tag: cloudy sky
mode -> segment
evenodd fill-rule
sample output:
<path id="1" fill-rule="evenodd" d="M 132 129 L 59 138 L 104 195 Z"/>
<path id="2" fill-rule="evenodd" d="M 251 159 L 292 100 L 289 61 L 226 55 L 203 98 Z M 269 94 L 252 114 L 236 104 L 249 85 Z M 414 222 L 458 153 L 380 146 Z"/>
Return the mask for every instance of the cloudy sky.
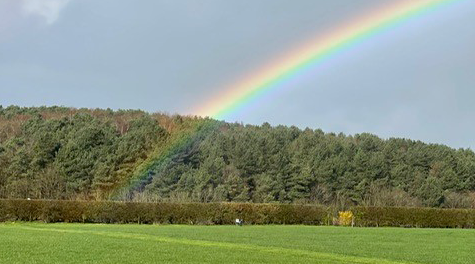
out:
<path id="1" fill-rule="evenodd" d="M 246 78 L 276 58 L 296 49 L 304 43 L 368 13 L 401 0 L 199 0 L 0 0 L 0 104 L 25 106 L 58 105 L 77 107 L 142 109 L 147 111 L 189 114 L 238 81 Z M 433 143 L 441 143 L 456 147 L 475 147 L 475 0 L 462 0 L 424 16 L 411 20 L 397 28 L 376 36 L 291 82 L 229 117 L 228 121 L 258 124 L 264 122 L 322 129 L 329 132 L 343 132 L 349 134 L 368 132 L 384 137 L 407 137 Z"/>

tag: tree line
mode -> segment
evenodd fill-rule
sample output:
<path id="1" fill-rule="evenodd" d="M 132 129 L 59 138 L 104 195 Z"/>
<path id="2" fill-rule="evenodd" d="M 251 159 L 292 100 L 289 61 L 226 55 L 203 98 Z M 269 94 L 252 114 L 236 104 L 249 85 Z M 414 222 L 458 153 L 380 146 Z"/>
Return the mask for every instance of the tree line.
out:
<path id="1" fill-rule="evenodd" d="M 272 126 L 267 123 L 258 126 L 223 122 L 205 118 L 128 110 L 77 109 L 62 107 L 27 107 L 0 107 L 0 198 L 76 199 L 96 200 L 123 199 L 142 201 L 195 202 L 251 202 L 308 203 L 347 207 L 355 205 L 453 207 L 475 207 L 475 153 L 469 149 L 454 149 L 446 146 L 399 138 L 382 139 L 369 133 L 350 135 L 326 133 L 319 129 L 300 129 L 296 127 Z M 117 195 L 118 190 L 127 186 L 141 173 L 148 179 L 126 196 Z M 176 148 L 179 138 L 189 139 Z M 199 134 L 195 127 L 208 127 Z M 161 156 L 161 163 L 153 162 Z"/>

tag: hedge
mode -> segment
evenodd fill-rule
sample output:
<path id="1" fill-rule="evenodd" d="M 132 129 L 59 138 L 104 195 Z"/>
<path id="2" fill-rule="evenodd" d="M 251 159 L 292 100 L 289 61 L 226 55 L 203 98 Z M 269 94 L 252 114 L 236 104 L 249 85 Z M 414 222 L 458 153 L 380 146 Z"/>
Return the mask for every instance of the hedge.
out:
<path id="1" fill-rule="evenodd" d="M 271 204 L 231 203 L 146 203 L 99 201 L 38 200 L 10 200 L 0 200 L 0 221 L 29 221 L 62 222 L 107 223 L 140 223 L 149 224 L 154 223 L 167 224 L 233 224 L 236 218 L 243 219 L 246 224 L 292 224 L 321 225 L 329 223 L 330 212 L 326 207 L 305 205 Z"/>
<path id="2" fill-rule="evenodd" d="M 332 211 L 327 207 L 307 205 L 274 204 L 232 203 L 148 203 L 97 201 L 40 200 L 24 200 L 14 199 L 0 200 L 0 221 L 33 221 L 56 222 L 104 223 L 177 224 L 205 224 L 210 225 L 233 224 L 236 218 L 243 219 L 246 224 L 288 224 L 327 225 L 331 223 L 333 218 Z M 354 225 L 362 227 L 410 227 L 433 228 L 475 228 L 475 210 L 469 209 L 412 208 L 408 207 L 353 207 Z"/>
<path id="3" fill-rule="evenodd" d="M 471 209 L 452 209 L 430 208 L 391 207 L 354 207 L 352 209 L 355 218 L 354 222 L 356 226 L 373 227 L 381 227 L 385 226 L 396 227 L 410 227 L 433 228 L 475 228 L 475 210 Z"/>

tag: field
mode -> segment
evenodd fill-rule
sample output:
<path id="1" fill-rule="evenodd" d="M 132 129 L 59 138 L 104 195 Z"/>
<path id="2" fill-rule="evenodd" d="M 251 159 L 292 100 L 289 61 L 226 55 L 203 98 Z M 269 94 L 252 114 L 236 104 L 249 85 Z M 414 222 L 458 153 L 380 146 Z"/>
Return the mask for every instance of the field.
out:
<path id="1" fill-rule="evenodd" d="M 421 229 L 324 227 L 308 226 L 206 226 L 167 225 L 126 225 L 74 224 L 9 223 L 0 225 L 0 263 L 7 263 L 376 263 L 451 263 L 475 263 L 475 230 L 461 229 Z"/>

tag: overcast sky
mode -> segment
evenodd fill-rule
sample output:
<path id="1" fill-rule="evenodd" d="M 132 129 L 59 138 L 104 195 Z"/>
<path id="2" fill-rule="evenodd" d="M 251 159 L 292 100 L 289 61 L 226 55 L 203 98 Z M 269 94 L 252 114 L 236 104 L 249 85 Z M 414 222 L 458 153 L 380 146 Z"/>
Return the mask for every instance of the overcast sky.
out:
<path id="1" fill-rule="evenodd" d="M 172 113 L 193 114 L 193 109 L 211 99 L 219 92 L 304 43 L 367 13 L 400 0 L 139 0 L 0 0 L 0 104 L 28 106 L 53 105 L 95 108 L 129 108 Z M 342 132 L 349 134 L 368 132 L 384 137 L 405 137 L 457 147 L 475 147 L 475 0 L 465 0 L 410 21 L 395 29 L 376 36 L 280 88 L 279 92 L 273 93 L 232 116 L 227 120 L 258 124 L 267 121 L 273 125 L 281 124 L 323 129 L 328 132 Z"/>

